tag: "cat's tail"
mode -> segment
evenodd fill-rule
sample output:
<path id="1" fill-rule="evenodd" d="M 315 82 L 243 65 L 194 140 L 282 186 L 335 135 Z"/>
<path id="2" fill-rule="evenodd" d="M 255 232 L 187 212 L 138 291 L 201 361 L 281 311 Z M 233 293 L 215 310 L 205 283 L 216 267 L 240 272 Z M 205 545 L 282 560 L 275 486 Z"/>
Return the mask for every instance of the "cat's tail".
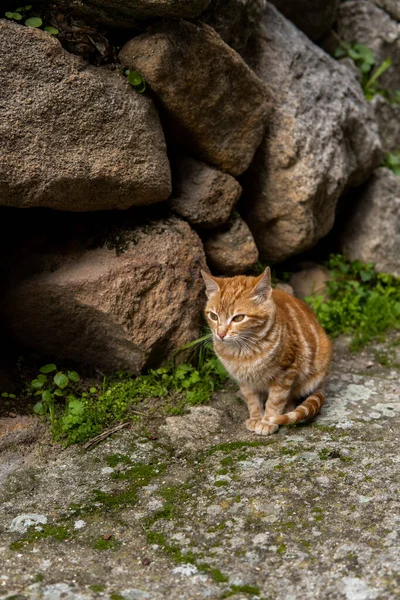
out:
<path id="1" fill-rule="evenodd" d="M 296 407 L 296 409 L 288 413 L 267 418 L 269 422 L 280 425 L 289 424 L 301 421 L 305 419 L 311 418 L 318 414 L 325 400 L 325 395 L 322 389 L 318 389 L 305 399 L 301 404 Z"/>

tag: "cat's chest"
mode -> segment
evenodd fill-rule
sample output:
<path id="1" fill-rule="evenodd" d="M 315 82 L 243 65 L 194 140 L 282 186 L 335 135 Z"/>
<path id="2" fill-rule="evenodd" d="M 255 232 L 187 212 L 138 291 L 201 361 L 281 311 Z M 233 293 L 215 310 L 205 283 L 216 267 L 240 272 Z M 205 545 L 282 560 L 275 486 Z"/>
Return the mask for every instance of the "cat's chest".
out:
<path id="1" fill-rule="evenodd" d="M 263 356 L 256 357 L 251 360 L 246 360 L 219 355 L 220 360 L 230 375 L 240 384 L 245 384 L 250 385 L 254 388 L 265 388 L 266 384 L 275 376 L 276 368 Z"/>

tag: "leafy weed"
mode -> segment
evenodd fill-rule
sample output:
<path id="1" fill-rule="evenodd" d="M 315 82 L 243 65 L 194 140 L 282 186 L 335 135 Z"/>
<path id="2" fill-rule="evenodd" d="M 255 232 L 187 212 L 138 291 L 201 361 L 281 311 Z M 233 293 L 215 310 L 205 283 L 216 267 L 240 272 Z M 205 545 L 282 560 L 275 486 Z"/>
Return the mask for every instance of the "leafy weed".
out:
<path id="1" fill-rule="evenodd" d="M 377 94 L 384 96 L 390 103 L 400 103 L 400 90 L 387 90 L 380 85 L 379 78 L 392 66 L 392 62 L 389 57 L 378 66 L 376 65 L 374 53 L 368 46 L 357 43 L 350 43 L 341 41 L 339 46 L 334 53 L 335 58 L 339 58 L 348 57 L 352 59 L 361 74 L 361 85 L 366 99 L 371 100 Z"/>
<path id="2" fill-rule="evenodd" d="M 381 166 L 385 167 L 391 170 L 396 176 L 400 176 L 400 149 L 399 149 L 394 152 L 395 153 L 388 152 L 385 156 Z"/>
<path id="3" fill-rule="evenodd" d="M 332 279 L 326 283 L 328 299 L 321 296 L 311 296 L 305 299 L 315 312 L 319 321 L 330 336 L 335 337 L 341 333 L 350 334 L 352 338 L 350 349 L 356 351 L 363 347 L 368 342 L 392 328 L 400 328 L 400 279 L 388 274 L 377 273 L 371 263 L 365 264 L 358 260 L 351 262 L 341 255 L 332 255 L 326 264 L 330 271 Z"/>
<path id="4" fill-rule="evenodd" d="M 34 412 L 50 421 L 53 439 L 68 445 L 73 443 L 84 442 L 99 434 L 105 429 L 123 420 L 137 419 L 135 408 L 139 403 L 145 403 L 145 415 L 154 413 L 175 415 L 184 413 L 188 405 L 199 405 L 208 403 L 212 394 L 227 379 L 227 374 L 218 359 L 203 345 L 196 364 L 186 363 L 176 365 L 172 364 L 156 369 L 151 369 L 143 375 L 133 376 L 122 372 L 104 380 L 101 386 L 88 388 L 83 392 L 79 374 L 74 371 L 60 371 L 55 364 L 44 365 L 36 377 L 28 385 L 28 394 L 41 397 L 34 407 Z M 205 336 L 201 341 L 210 336 Z"/>

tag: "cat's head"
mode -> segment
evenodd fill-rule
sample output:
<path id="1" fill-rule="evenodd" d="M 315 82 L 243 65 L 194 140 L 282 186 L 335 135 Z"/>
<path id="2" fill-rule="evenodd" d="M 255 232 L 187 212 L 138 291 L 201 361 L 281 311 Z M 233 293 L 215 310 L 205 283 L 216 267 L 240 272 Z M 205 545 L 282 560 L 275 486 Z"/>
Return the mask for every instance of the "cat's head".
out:
<path id="1" fill-rule="evenodd" d="M 226 344 L 245 347 L 249 341 L 265 333 L 268 323 L 275 314 L 275 309 L 272 294 L 270 270 L 268 266 L 263 274 L 258 277 L 238 276 L 230 278 L 220 278 L 212 276 L 202 271 L 202 275 L 206 285 L 206 292 L 208 299 L 205 309 L 206 318 L 214 336 L 214 340 Z"/>

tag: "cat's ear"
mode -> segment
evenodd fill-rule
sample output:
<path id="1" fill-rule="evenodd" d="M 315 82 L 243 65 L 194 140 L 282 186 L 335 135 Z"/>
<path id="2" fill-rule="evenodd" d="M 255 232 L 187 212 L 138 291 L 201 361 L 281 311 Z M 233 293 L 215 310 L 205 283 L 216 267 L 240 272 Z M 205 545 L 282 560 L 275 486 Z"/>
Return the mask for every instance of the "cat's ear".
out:
<path id="1" fill-rule="evenodd" d="M 221 290 L 217 282 L 217 278 L 215 278 L 209 274 L 202 270 L 201 269 L 201 274 L 206 285 L 206 294 L 208 298 L 213 294 Z"/>
<path id="2" fill-rule="evenodd" d="M 259 275 L 258 281 L 252 291 L 254 300 L 262 301 L 266 300 L 270 298 L 272 293 L 271 280 L 271 274 L 270 269 L 271 268 L 267 267 L 264 272 L 260 277 Z"/>

